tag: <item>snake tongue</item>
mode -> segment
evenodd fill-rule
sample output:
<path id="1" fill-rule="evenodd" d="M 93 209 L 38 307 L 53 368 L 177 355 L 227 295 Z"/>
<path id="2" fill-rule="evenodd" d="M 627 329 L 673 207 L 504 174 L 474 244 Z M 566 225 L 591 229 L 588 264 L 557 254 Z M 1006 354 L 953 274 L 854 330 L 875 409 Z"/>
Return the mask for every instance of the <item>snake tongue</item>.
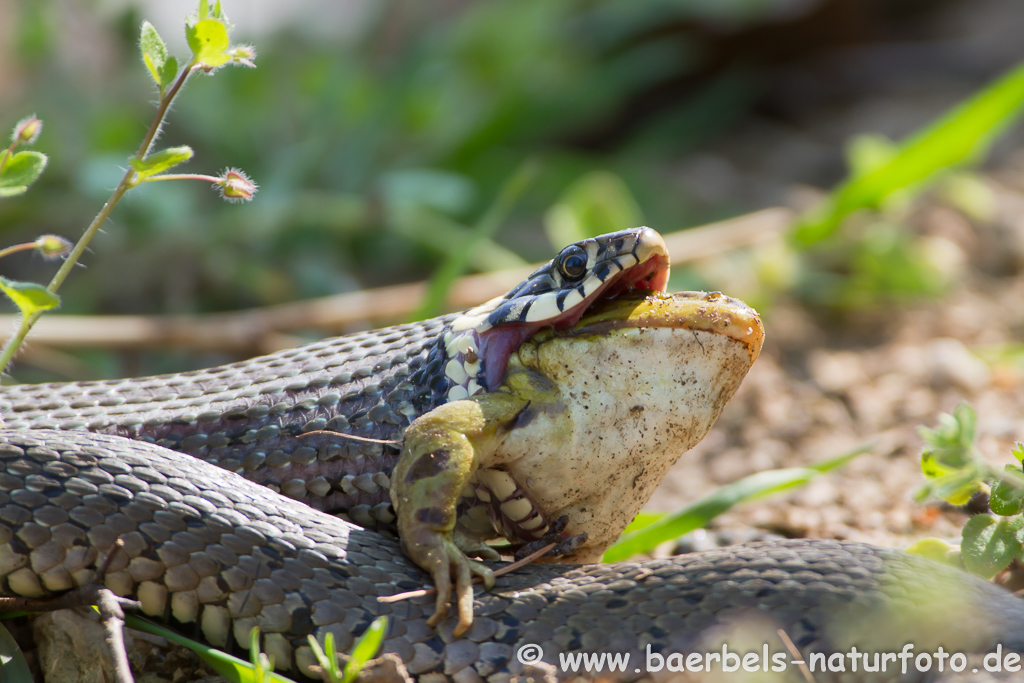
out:
<path id="1" fill-rule="evenodd" d="M 556 316 L 543 321 L 506 323 L 492 328 L 476 335 L 478 353 L 483 360 L 485 387 L 486 391 L 494 391 L 502 382 L 510 355 L 517 350 L 522 343 L 540 330 L 549 327 L 560 329 L 572 327 L 600 300 L 612 299 L 625 292 L 636 290 L 665 291 L 669 274 L 669 263 L 666 256 L 654 255 L 641 263 L 611 277 L 580 303 Z"/>
<path id="2" fill-rule="evenodd" d="M 532 336 L 544 324 L 514 323 L 491 329 L 478 336 L 478 348 L 483 360 L 485 387 L 486 391 L 493 391 L 500 385 L 505 373 L 509 357 L 524 341 Z"/>

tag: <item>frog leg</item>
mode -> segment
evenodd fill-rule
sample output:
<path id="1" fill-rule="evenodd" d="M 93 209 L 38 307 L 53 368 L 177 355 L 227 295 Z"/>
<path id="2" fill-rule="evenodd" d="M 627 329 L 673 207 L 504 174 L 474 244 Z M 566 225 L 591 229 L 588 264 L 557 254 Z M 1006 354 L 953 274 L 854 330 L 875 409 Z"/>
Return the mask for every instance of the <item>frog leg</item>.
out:
<path id="1" fill-rule="evenodd" d="M 403 450 L 392 476 L 391 500 L 396 511 L 399 536 L 405 553 L 432 576 L 437 590 L 436 609 L 428 624 L 434 626 L 444 618 L 448 611 L 454 575 L 458 618 L 454 634 L 459 637 L 473 623 L 471 575 L 480 575 L 486 588 L 492 588 L 494 581 L 493 572 L 483 564 L 469 560 L 465 551 L 480 551 L 479 542 L 454 533 L 457 520 L 457 507 L 463 491 L 478 468 L 487 464 L 506 429 L 530 402 L 526 399 L 500 391 L 444 404 L 417 419 L 405 430 Z"/>

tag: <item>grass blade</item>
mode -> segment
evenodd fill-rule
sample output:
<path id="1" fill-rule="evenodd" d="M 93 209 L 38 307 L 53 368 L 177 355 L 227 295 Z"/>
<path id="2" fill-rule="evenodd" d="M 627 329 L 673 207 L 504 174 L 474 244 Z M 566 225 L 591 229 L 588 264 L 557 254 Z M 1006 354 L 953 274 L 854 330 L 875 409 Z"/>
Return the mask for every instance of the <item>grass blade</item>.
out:
<path id="1" fill-rule="evenodd" d="M 930 180 L 940 171 L 963 164 L 980 160 L 998 136 L 1016 120 L 1024 106 L 1024 65 L 1020 65 L 973 97 L 962 103 L 933 123 L 905 140 L 887 162 L 853 175 L 831 193 L 824 203 L 807 214 L 794 227 L 792 238 L 798 245 L 806 246 L 831 236 L 846 216 L 859 209 L 876 207 L 893 193 L 912 185 Z"/>
<path id="2" fill-rule="evenodd" d="M 30 671 L 26 660 L 10 632 L 0 623 L 0 679 L 6 683 L 34 683 L 34 679 Z"/>
<path id="3" fill-rule="evenodd" d="M 622 560 L 639 553 L 647 552 L 660 544 L 707 525 L 712 519 L 738 504 L 801 486 L 820 474 L 836 469 L 858 455 L 870 450 L 872 446 L 863 446 L 848 453 L 805 467 L 772 470 L 756 473 L 721 488 L 693 504 L 655 521 L 646 520 L 641 529 L 626 534 L 605 551 L 603 562 L 611 562 Z"/>
<path id="4" fill-rule="evenodd" d="M 379 651 L 388 627 L 388 618 L 384 615 L 375 619 L 354 645 L 349 659 L 344 668 L 342 683 L 353 683 L 365 666 Z"/>
<path id="5" fill-rule="evenodd" d="M 219 674 L 234 683 L 258 683 L 256 670 L 251 663 L 211 647 L 185 637 L 174 632 L 133 615 L 126 615 L 126 623 L 128 627 L 156 635 L 188 648 L 194 652 Z M 290 679 L 275 673 L 270 673 L 270 680 L 279 683 L 295 683 Z"/>

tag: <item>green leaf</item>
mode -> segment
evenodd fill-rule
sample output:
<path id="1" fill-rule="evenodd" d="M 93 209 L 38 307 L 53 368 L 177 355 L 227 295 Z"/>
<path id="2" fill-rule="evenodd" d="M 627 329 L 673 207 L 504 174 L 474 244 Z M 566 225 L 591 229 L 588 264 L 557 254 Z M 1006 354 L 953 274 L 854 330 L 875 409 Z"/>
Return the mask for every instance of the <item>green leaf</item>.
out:
<path id="1" fill-rule="evenodd" d="M 933 479 L 943 476 L 949 473 L 948 469 L 942 466 L 930 451 L 923 451 L 921 458 L 921 468 L 923 473 L 926 478 Z"/>
<path id="2" fill-rule="evenodd" d="M 189 160 L 193 155 L 192 149 L 187 146 L 182 146 L 165 149 L 148 155 L 145 159 L 133 158 L 129 162 L 136 172 L 140 181 L 152 176 L 166 171 Z"/>
<path id="3" fill-rule="evenodd" d="M 835 469 L 857 456 L 867 451 L 870 447 L 862 447 L 841 456 L 827 460 L 809 467 L 790 468 L 758 472 L 719 489 L 693 504 L 650 523 L 639 530 L 623 536 L 604 553 L 603 562 L 618 561 L 639 553 L 646 552 L 660 544 L 707 525 L 711 520 L 737 504 L 801 486 L 820 474 Z"/>
<path id="4" fill-rule="evenodd" d="M 32 183 L 36 181 L 47 165 L 48 158 L 45 154 L 35 151 L 20 151 L 8 157 L 0 170 L 0 197 L 8 197 L 23 194 Z"/>
<path id="5" fill-rule="evenodd" d="M 24 316 L 28 316 L 38 311 L 43 311 L 58 307 L 60 303 L 59 297 L 48 290 L 43 286 L 36 283 L 13 281 L 0 276 L 0 290 L 12 300 Z"/>
<path id="6" fill-rule="evenodd" d="M 324 635 L 324 642 L 323 647 L 312 634 L 308 635 L 308 641 L 316 659 L 322 670 L 327 676 L 328 683 L 341 683 L 343 675 L 342 671 L 339 667 L 339 660 L 337 656 L 334 633 L 329 631 Z"/>
<path id="7" fill-rule="evenodd" d="M 808 468 L 789 468 L 759 472 L 722 487 L 697 502 L 648 525 L 640 530 L 625 536 L 607 549 L 603 557 L 603 562 L 613 562 L 625 559 L 639 553 L 647 552 L 661 543 L 668 541 L 705 526 L 713 519 L 737 504 L 763 496 L 802 486 L 819 473 Z"/>
<path id="8" fill-rule="evenodd" d="M 799 245 L 806 246 L 831 236 L 845 217 L 859 209 L 877 207 L 893 193 L 917 183 L 933 180 L 939 171 L 981 159 L 995 139 L 1018 117 L 1024 105 L 1024 65 L 1020 65 L 976 95 L 903 142 L 888 162 L 861 172 L 853 171 L 848 179 L 833 191 L 823 203 L 801 218 L 794 227 L 791 237 Z"/>
<path id="9" fill-rule="evenodd" d="M 916 498 L 919 503 L 931 495 L 957 506 L 965 505 L 976 492 L 981 489 L 985 472 L 982 468 L 972 465 L 961 470 L 956 470 L 933 479 L 931 483 L 921 489 Z"/>
<path id="10" fill-rule="evenodd" d="M 229 62 L 230 56 L 224 53 L 229 46 L 229 38 L 227 28 L 223 22 L 217 19 L 207 18 L 202 19 L 192 26 L 186 26 L 186 36 L 188 44 L 193 53 L 193 63 L 211 68 L 215 68 Z"/>
<path id="11" fill-rule="evenodd" d="M 260 630 L 258 626 L 255 626 L 250 629 L 249 636 L 250 641 L 249 645 L 250 661 L 254 669 L 258 671 L 260 667 L 258 659 L 261 652 L 260 647 Z"/>
<path id="12" fill-rule="evenodd" d="M 168 81 L 164 79 L 164 67 L 168 58 L 167 48 L 164 42 L 153 25 L 145 20 L 142 25 L 139 45 L 143 61 L 156 85 L 162 90 L 167 85 Z"/>
<path id="13" fill-rule="evenodd" d="M 926 538 L 915 542 L 905 549 L 905 552 L 922 556 L 940 562 L 963 568 L 960 559 L 960 549 L 940 539 L 934 538 Z"/>
<path id="14" fill-rule="evenodd" d="M 1019 489 L 1008 482 L 1000 480 L 991 489 L 989 500 L 989 505 L 992 512 L 998 515 L 1005 516 L 1010 516 L 1018 514 L 1024 509 L 1024 490 Z"/>
<path id="15" fill-rule="evenodd" d="M 352 683 L 363 669 L 366 663 L 374 657 L 380 649 L 388 624 L 387 616 L 380 616 L 373 621 L 355 644 L 350 654 L 350 658 L 344 667 L 343 683 Z"/>
<path id="16" fill-rule="evenodd" d="M 1020 442 L 1016 442 L 1016 446 L 1011 453 L 1018 461 L 1024 464 L 1024 443 Z"/>
<path id="17" fill-rule="evenodd" d="M 156 635 L 188 648 L 194 652 L 219 674 L 234 683 L 263 683 L 257 679 L 256 671 L 250 663 L 211 647 L 185 637 L 179 634 L 133 615 L 128 614 L 125 620 L 126 625 L 132 628 Z M 290 679 L 273 672 L 269 674 L 269 680 L 279 683 L 295 683 Z"/>
<path id="18" fill-rule="evenodd" d="M 819 473 L 827 473 L 836 470 L 858 456 L 871 452 L 876 446 L 872 443 L 867 443 L 840 455 L 815 463 L 808 465 L 807 468 Z"/>
<path id="19" fill-rule="evenodd" d="M 1024 533 L 1024 519 L 1019 517 L 997 520 L 988 514 L 979 514 L 969 519 L 963 530 L 962 553 L 965 566 L 969 571 L 986 579 L 990 579 L 1008 566 L 1011 560 L 1021 552 Z"/>
<path id="20" fill-rule="evenodd" d="M 972 407 L 966 403 L 960 403 L 954 410 L 953 414 L 940 414 L 939 419 L 939 426 L 934 429 L 919 427 L 918 431 L 926 447 L 922 454 L 921 464 L 923 473 L 931 480 L 968 469 L 982 477 L 982 468 L 978 467 L 974 446 L 976 435 L 976 415 Z"/>
<path id="21" fill-rule="evenodd" d="M 13 637 L 4 626 L 0 623 L 0 679 L 6 683 L 33 683 L 34 679 L 29 668 L 26 660 Z"/>
<path id="22" fill-rule="evenodd" d="M 253 668 L 255 683 L 267 683 L 271 680 L 271 674 L 274 668 L 274 659 L 260 650 L 260 628 L 254 625 L 250 630 L 250 661 Z"/>
<path id="23" fill-rule="evenodd" d="M 667 513 L 659 512 L 640 511 L 623 531 L 623 535 L 630 534 L 651 525 L 666 516 Z"/>
<path id="24" fill-rule="evenodd" d="M 178 69 L 178 63 L 176 57 L 169 55 L 160 71 L 160 79 L 165 86 L 172 83 L 177 75 Z"/>
<path id="25" fill-rule="evenodd" d="M 892 140 L 881 134 L 864 134 L 855 136 L 847 143 L 845 156 L 852 175 L 859 175 L 873 171 L 891 162 L 898 152 L 898 147 Z"/>
<path id="26" fill-rule="evenodd" d="M 199 0 L 198 7 L 197 15 L 200 20 L 206 19 L 209 13 L 208 4 L 208 0 Z"/>
<path id="27" fill-rule="evenodd" d="M 971 405 L 965 402 L 960 402 L 954 409 L 953 416 L 957 424 L 959 439 L 959 443 L 964 446 L 972 446 L 976 439 L 976 425 L 977 421 L 975 412 Z"/>

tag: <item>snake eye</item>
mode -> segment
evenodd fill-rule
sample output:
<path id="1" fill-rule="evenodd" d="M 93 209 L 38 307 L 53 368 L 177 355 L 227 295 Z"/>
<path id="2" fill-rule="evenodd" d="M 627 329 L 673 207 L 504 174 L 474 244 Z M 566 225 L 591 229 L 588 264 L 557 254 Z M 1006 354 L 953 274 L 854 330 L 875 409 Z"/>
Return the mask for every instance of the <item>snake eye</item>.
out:
<path id="1" fill-rule="evenodd" d="M 557 261 L 557 267 L 559 272 L 566 281 L 576 281 L 581 279 L 587 272 L 587 255 L 584 249 L 576 245 L 570 245 L 559 254 Z"/>

